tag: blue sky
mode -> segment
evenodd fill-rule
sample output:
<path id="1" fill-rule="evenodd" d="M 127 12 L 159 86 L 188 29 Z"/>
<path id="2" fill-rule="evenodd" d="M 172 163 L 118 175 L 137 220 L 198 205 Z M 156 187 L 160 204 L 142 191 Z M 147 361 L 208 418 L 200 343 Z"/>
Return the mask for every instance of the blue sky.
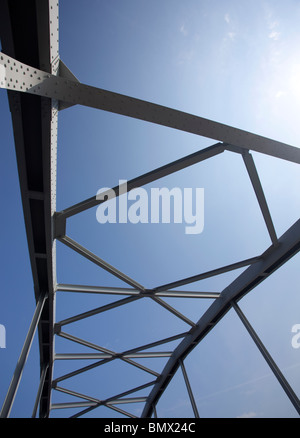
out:
<path id="1" fill-rule="evenodd" d="M 61 0 L 60 5 L 60 57 L 82 83 L 113 91 L 178 109 L 297 146 L 298 134 L 300 56 L 300 3 L 296 1 L 222 1 L 188 0 L 139 1 Z M 186 236 L 183 224 L 99 224 L 96 219 L 96 209 L 92 209 L 68 220 L 67 229 L 68 235 L 146 287 L 154 287 L 261 254 L 271 243 L 242 159 L 238 154 L 227 152 L 156 182 L 145 187 L 203 187 L 205 192 L 205 222 L 203 234 Z M 93 109 L 75 106 L 60 112 L 58 124 L 58 154 L 57 207 L 58 211 L 92 196 L 102 187 L 115 187 L 120 179 L 129 179 L 215 143 L 208 139 Z M 185 361 L 201 417 L 296 417 L 296 412 L 252 342 L 234 311 L 230 311 Z M 20 197 L 12 131 L 6 91 L 0 93 L 1 117 L 1 164 L 3 212 L 1 216 L 2 280 L 0 323 L 6 326 L 7 349 L 0 349 L 0 403 L 3 401 L 34 310 L 34 299 Z M 300 349 L 291 348 L 292 326 L 300 322 L 299 307 L 299 254 L 248 295 L 240 305 L 299 397 Z M 67 332 L 115 351 L 121 351 L 188 330 L 188 326 L 151 300 L 145 299 L 68 326 Z M 295 164 L 253 153 L 278 237 L 299 218 L 299 170 Z M 78 377 L 66 380 L 62 386 L 99 398 L 104 398 L 153 380 L 150 375 L 120 361 L 115 361 Z M 127 286 L 58 242 L 58 282 L 104 286 Z M 39 371 L 38 346 L 35 340 L 12 412 L 12 418 L 31 415 L 37 387 Z M 158 415 L 164 417 L 191 417 L 192 412 L 180 370 L 158 403 Z M 118 299 L 112 296 L 85 295 L 57 292 L 57 321 Z M 196 323 L 212 300 L 164 299 Z M 186 286 L 181 289 L 219 292 L 243 270 L 239 270 Z M 84 352 L 88 350 L 66 340 L 56 339 L 56 352 Z M 56 361 L 54 369 L 54 377 L 84 365 L 80 362 L 65 363 Z M 160 372 L 166 360 L 144 359 L 140 362 Z M 91 412 L 90 416 L 119 416 L 114 412 L 103 406 Z M 70 397 L 53 392 L 53 402 L 76 401 Z M 128 411 L 140 416 L 142 404 L 128 406 Z M 73 411 L 53 411 L 51 417 L 72 415 Z M 169 351 L 175 344 L 158 347 Z"/>

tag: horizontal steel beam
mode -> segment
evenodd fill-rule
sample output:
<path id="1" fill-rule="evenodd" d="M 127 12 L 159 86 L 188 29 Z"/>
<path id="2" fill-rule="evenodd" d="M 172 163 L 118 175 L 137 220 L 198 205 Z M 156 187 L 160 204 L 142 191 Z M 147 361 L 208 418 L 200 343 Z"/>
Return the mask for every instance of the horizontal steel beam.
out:
<path id="1" fill-rule="evenodd" d="M 119 287 L 111 287 L 91 286 L 87 285 L 67 284 L 57 284 L 56 291 L 68 292 L 79 293 L 87 293 L 104 294 L 119 295 L 123 295 L 136 296 L 140 294 L 140 290 L 131 288 Z"/>
<path id="2" fill-rule="evenodd" d="M 59 403 L 55 403 L 51 405 L 51 410 L 60 409 L 81 408 L 82 407 L 92 407 L 90 406 L 97 407 L 98 405 L 98 404 L 94 402 L 86 401 L 80 401 L 82 402 L 77 402 Z"/>
<path id="3" fill-rule="evenodd" d="M 132 397 L 130 398 L 118 399 L 114 399 L 110 401 L 105 403 L 105 405 L 120 404 L 137 403 L 143 403 L 146 401 L 147 397 Z"/>
<path id="4" fill-rule="evenodd" d="M 152 381 L 147 383 L 131 389 L 116 395 L 103 400 L 96 399 L 92 397 L 64 388 L 56 386 L 54 388 L 55 390 L 87 400 L 90 402 L 90 406 L 88 406 L 85 410 L 78 413 L 73 416 L 75 417 L 79 417 L 102 405 L 110 407 L 112 403 L 116 402 L 121 400 L 121 398 L 154 385 L 156 381 Z M 146 397 L 143 397 L 143 403 L 146 399 Z M 131 400 L 127 397 L 127 403 Z M 134 399 L 137 400 L 137 398 Z M 63 406 L 60 407 L 63 408 Z"/>
<path id="5" fill-rule="evenodd" d="M 180 339 L 187 335 L 187 332 L 182 333 L 157 341 L 133 348 L 125 351 L 121 353 L 116 353 L 114 352 L 79 338 L 64 332 L 57 332 L 59 336 L 74 342 L 92 349 L 100 351 L 105 354 L 109 358 L 117 358 L 121 356 L 125 356 L 129 357 L 134 354 L 139 354 L 144 357 L 149 354 L 151 358 L 151 356 L 156 354 L 156 352 L 147 353 L 142 350 L 144 350 L 156 347 L 166 343 L 169 343 Z"/>
<path id="6" fill-rule="evenodd" d="M 300 163 L 300 150 L 295 147 L 270 139 L 197 116 L 142 100 L 86 85 L 77 82 L 66 78 L 57 77 L 22 63 L 0 52 L 0 64 L 2 68 L 0 78 L 0 87 L 12 90 L 48 97 L 72 104 L 78 104 L 142 120 L 213 139 L 287 160 Z"/>
<path id="7" fill-rule="evenodd" d="M 57 360 L 81 360 L 85 359 L 87 360 L 102 359 L 113 358 L 111 357 L 118 358 L 156 358 L 169 357 L 172 355 L 172 351 L 166 351 L 164 352 L 142 352 L 127 354 L 117 354 L 117 355 L 101 353 L 59 353 L 55 354 L 54 359 Z"/>
<path id="8" fill-rule="evenodd" d="M 140 290 L 131 288 L 113 287 L 90 286 L 70 284 L 58 284 L 56 287 L 56 291 L 82 293 L 108 294 L 117 295 L 122 295 L 137 296 L 141 295 Z M 155 292 L 150 289 L 146 289 L 142 296 L 149 297 L 153 296 L 162 297 L 189 298 L 202 298 L 215 299 L 220 296 L 220 292 L 208 292 L 192 291 L 172 290 L 168 290 L 160 292 Z"/>
<path id="9" fill-rule="evenodd" d="M 167 290 L 165 291 L 157 292 L 153 291 L 154 296 L 162 297 L 181 298 L 197 298 L 214 299 L 218 298 L 220 296 L 220 292 L 203 292 L 191 291 L 187 291 L 177 290 L 179 291 L 173 290 Z"/>
<path id="10" fill-rule="evenodd" d="M 61 337 L 80 344 L 102 352 L 108 356 L 103 359 L 103 355 L 101 360 L 59 377 L 55 379 L 54 384 L 55 385 L 60 381 L 67 379 L 74 376 L 90 370 L 97 367 L 114 360 L 119 359 L 141 369 L 146 372 L 156 376 L 157 378 L 160 374 L 156 372 L 145 366 L 134 361 L 128 357 L 123 357 L 127 354 L 128 355 L 137 351 L 131 351 L 120 353 L 118 353 L 91 343 L 69 334 L 61 332 L 58 330 L 57 334 Z"/>

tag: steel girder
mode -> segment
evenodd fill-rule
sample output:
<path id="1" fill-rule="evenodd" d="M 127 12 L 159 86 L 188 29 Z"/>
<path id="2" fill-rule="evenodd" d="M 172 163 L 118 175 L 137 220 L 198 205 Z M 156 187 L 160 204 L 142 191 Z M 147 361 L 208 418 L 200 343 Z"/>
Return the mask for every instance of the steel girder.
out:
<path id="1" fill-rule="evenodd" d="M 52 218 L 55 210 L 56 188 L 56 166 L 57 102 L 49 98 L 17 93 L 8 90 L 8 97 L 14 133 L 16 153 L 25 223 L 34 287 L 35 298 L 37 302 L 41 296 L 48 294 L 38 325 L 41 374 L 45 379 L 40 394 L 40 415 L 43 417 L 48 415 L 50 407 L 53 355 L 53 328 L 55 271 L 55 243 L 53 239 L 52 224 Z M 0 0 L 0 26 L 2 51 L 22 62 L 27 63 L 50 74 L 57 74 L 58 68 L 58 3 L 46 0 L 32 1 L 12 1 Z"/>
<path id="2" fill-rule="evenodd" d="M 13 124 L 23 206 L 36 301 L 44 304 L 38 322 L 40 354 L 41 380 L 33 416 L 40 405 L 40 417 L 49 417 L 50 409 L 76 407 L 86 408 L 74 416 L 79 416 L 102 405 L 128 416 L 133 416 L 115 405 L 124 403 L 145 402 L 142 417 L 149 417 L 156 412 L 155 406 L 179 367 L 181 367 L 195 416 L 199 415 L 184 364 L 184 359 L 214 327 L 231 308 L 235 309 L 268 362 L 296 410 L 300 412 L 300 401 L 282 376 L 237 305 L 238 301 L 300 250 L 300 221 L 296 223 L 278 239 L 250 150 L 300 164 L 300 152 L 298 148 L 186 113 L 79 83 L 76 78 L 59 59 L 58 46 L 58 2 L 50 0 L 19 2 L 1 0 L 1 39 L 3 52 L 0 56 L 0 74 L 1 88 L 7 88 Z M 263 254 L 187 278 L 154 288 L 148 289 L 86 249 L 66 235 L 66 223 L 68 218 L 100 203 L 96 195 L 61 212 L 56 212 L 56 127 L 58 111 L 74 104 L 78 104 L 128 116 L 217 140 L 216 144 L 142 175 L 128 182 L 127 190 L 141 186 L 216 155 L 228 151 L 241 154 L 258 201 L 272 244 Z M 136 300 L 145 298 L 152 299 L 191 326 L 189 331 L 120 353 L 108 350 L 62 331 L 63 326 Z M 96 399 L 58 386 L 59 382 L 69 377 L 118 358 L 155 376 L 155 380 L 104 400 Z M 127 283 L 127 288 L 106 288 L 98 286 L 56 284 L 55 240 L 60 241 L 111 274 Z M 125 295 L 126 298 L 58 322 L 54 320 L 56 291 Z M 174 288 L 243 267 L 248 268 L 220 293 L 175 291 Z M 196 323 L 190 320 L 161 299 L 169 296 L 207 298 L 215 298 L 214 302 Z M 52 375 L 54 360 L 70 360 L 79 358 L 97 359 L 96 363 L 53 380 Z M 54 354 L 53 341 L 55 335 L 94 349 L 97 353 L 82 355 Z M 170 357 L 162 373 L 157 373 L 132 360 L 139 357 Z M 51 389 L 85 399 L 80 402 L 51 405 Z M 175 351 L 148 353 L 143 350 L 182 338 Z M 153 388 L 146 397 L 125 397 L 149 386 Z M 8 403 L 2 414 L 7 417 L 9 412 Z M 12 384 L 10 398 L 15 395 Z M 120 194 L 115 186 L 116 195 Z"/>
<path id="3" fill-rule="evenodd" d="M 157 402 L 162 393 L 179 366 L 181 361 L 189 354 L 230 309 L 236 302 L 253 289 L 298 252 L 300 248 L 300 219 L 278 240 L 278 245 L 269 247 L 261 256 L 259 260 L 247 268 L 241 275 L 222 291 L 220 295 L 203 315 L 194 328 L 192 328 L 188 334 L 174 351 L 173 354 L 162 373 L 161 377 L 153 389 L 148 398 L 143 412 L 143 416 L 147 417 L 151 415 L 153 407 Z M 299 400 L 292 391 L 292 397 L 296 409 L 300 414 L 300 405 Z"/>

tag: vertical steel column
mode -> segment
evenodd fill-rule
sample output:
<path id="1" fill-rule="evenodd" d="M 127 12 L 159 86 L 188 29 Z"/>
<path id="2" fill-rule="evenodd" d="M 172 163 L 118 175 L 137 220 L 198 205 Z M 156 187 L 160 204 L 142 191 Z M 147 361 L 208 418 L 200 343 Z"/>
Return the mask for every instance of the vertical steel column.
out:
<path id="1" fill-rule="evenodd" d="M 10 413 L 16 394 L 22 375 L 27 358 L 31 347 L 35 332 L 39 322 L 40 318 L 47 297 L 46 293 L 45 295 L 40 297 L 37 303 L 36 307 L 29 329 L 15 370 L 14 374 L 1 411 L 0 417 L 5 418 L 9 417 Z"/>
<path id="2" fill-rule="evenodd" d="M 270 238 L 273 244 L 277 244 L 278 240 L 272 219 L 267 202 L 265 196 L 260 180 L 254 161 L 252 155 L 248 152 L 243 152 L 242 156 L 248 173 L 255 193 L 266 225 L 270 236 Z"/>
<path id="3" fill-rule="evenodd" d="M 192 391 L 188 377 L 184 364 L 182 360 L 180 360 L 180 363 L 183 375 L 187 389 L 189 395 L 195 418 L 199 418 L 199 414 L 198 411 L 194 397 Z"/>
<path id="4" fill-rule="evenodd" d="M 47 372 L 49 368 L 49 364 L 45 365 L 42 371 L 40 379 L 40 383 L 39 386 L 35 403 L 32 415 L 32 418 L 36 418 L 37 411 L 39 403 L 40 403 L 42 392 L 44 385 L 46 377 Z"/>
<path id="5" fill-rule="evenodd" d="M 283 375 L 271 356 L 253 328 L 240 308 L 233 300 L 232 305 L 247 330 L 269 366 L 285 392 L 294 406 L 298 413 L 300 414 L 300 402 L 297 396 Z"/>

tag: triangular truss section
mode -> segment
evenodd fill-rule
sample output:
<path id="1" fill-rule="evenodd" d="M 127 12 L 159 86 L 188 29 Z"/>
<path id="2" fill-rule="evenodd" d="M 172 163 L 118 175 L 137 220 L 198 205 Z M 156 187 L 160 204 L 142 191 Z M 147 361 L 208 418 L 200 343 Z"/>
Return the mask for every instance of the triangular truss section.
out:
<path id="1" fill-rule="evenodd" d="M 142 417 L 156 416 L 156 404 L 179 368 L 182 372 L 195 417 L 199 415 L 184 363 L 186 357 L 216 325 L 231 308 L 235 310 L 298 413 L 300 413 L 300 401 L 238 306 L 237 302 L 297 253 L 300 248 L 300 220 L 296 221 L 282 236 L 277 235 L 251 151 L 300 164 L 300 150 L 296 147 L 181 111 L 81 83 L 60 59 L 58 48 L 58 1 L 48 0 L 19 2 L 17 9 L 10 0 L 2 0 L 0 9 L 2 51 L 0 55 L 0 87 L 7 90 L 12 115 L 24 215 L 37 304 L 27 337 L 1 411 L 2 418 L 9 416 L 34 335 L 38 327 L 39 333 L 41 376 L 33 416 L 37 414 L 38 406 L 40 417 L 48 417 L 53 409 L 80 408 L 75 417 L 81 416 L 103 406 L 129 417 L 134 415 L 119 407 L 133 403 L 144 403 Z M 87 249 L 66 234 L 67 219 L 103 202 L 95 196 L 60 211 L 56 211 L 56 192 L 57 122 L 59 111 L 76 104 L 156 124 L 211 139 L 217 143 L 130 180 L 127 184 L 127 190 L 140 187 L 227 151 L 241 155 L 252 185 L 270 240 L 270 245 L 263 253 L 204 272 L 197 272 L 191 276 L 149 289 Z M 124 351 L 114 351 L 70 334 L 64 329 L 68 325 L 117 308 L 128 309 L 127 304 L 144 299 L 153 301 L 187 325 L 184 332 Z M 149 382 L 104 399 L 92 397 L 83 393 L 67 389 L 62 383 L 70 378 L 118 359 L 152 377 Z M 56 241 L 59 241 L 124 283 L 124 287 L 111 287 L 57 284 L 56 273 Z M 55 322 L 55 293 L 68 292 L 110 294 L 118 296 L 113 302 Z M 193 321 L 164 300 L 165 297 L 211 299 L 212 303 L 197 321 Z M 181 291 L 176 289 L 241 268 L 246 269 L 221 291 Z M 53 364 L 58 360 L 80 360 L 95 360 L 95 362 L 53 379 Z M 89 348 L 91 353 L 55 353 L 54 348 L 55 335 Z M 160 374 L 134 359 L 168 358 Z M 51 405 L 52 390 L 76 397 L 79 401 Z M 175 340 L 179 343 L 171 350 L 160 349 L 166 344 Z M 20 29 L 14 25 L 24 13 L 24 25 Z M 135 397 L 135 393 L 144 390 L 146 395 Z M 119 197 L 119 186 L 113 189 Z"/>

